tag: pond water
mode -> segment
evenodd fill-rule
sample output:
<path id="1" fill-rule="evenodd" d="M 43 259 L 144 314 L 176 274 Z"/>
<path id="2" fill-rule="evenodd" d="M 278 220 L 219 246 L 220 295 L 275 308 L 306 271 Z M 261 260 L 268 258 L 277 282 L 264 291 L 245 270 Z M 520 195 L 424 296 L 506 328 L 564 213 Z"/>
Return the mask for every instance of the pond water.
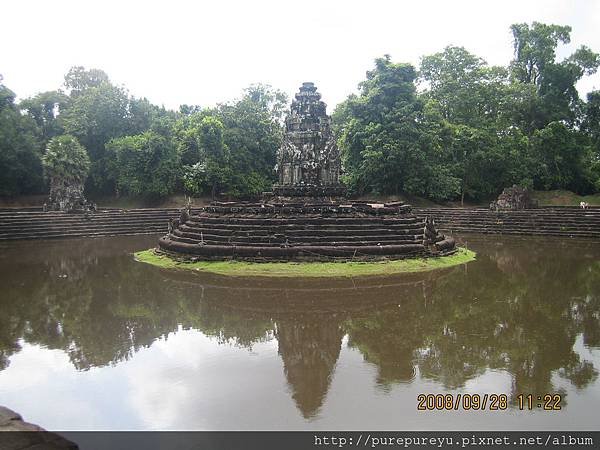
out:
<path id="1" fill-rule="evenodd" d="M 154 246 L 157 236 L 1 243 L 0 252 L 0 404 L 20 412 L 26 420 L 55 430 L 236 430 L 319 429 L 486 430 L 597 429 L 600 394 L 600 242 L 563 239 L 512 238 L 495 236 L 463 235 L 462 242 L 479 253 L 476 261 L 463 266 L 428 273 L 364 279 L 238 279 L 199 273 L 171 272 L 133 261 L 131 252 Z M 421 394 L 506 394 L 506 410 L 465 410 L 419 411 L 417 398 Z M 560 394 L 560 410 L 546 411 L 537 407 L 537 396 Z M 518 394 L 533 395 L 532 408 L 519 409 Z"/>

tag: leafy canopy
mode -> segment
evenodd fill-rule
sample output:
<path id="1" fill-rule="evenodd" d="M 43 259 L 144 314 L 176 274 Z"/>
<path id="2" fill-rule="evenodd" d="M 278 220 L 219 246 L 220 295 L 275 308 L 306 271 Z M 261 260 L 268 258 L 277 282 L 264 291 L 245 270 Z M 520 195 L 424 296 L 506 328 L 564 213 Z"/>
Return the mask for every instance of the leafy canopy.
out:
<path id="1" fill-rule="evenodd" d="M 86 151 L 83 146 L 79 143 L 75 137 L 68 135 L 62 135 L 52 138 L 49 142 L 46 152 L 42 158 L 43 167 L 46 175 L 52 183 L 75 184 L 81 184 L 85 182 L 90 166 L 90 160 Z"/>

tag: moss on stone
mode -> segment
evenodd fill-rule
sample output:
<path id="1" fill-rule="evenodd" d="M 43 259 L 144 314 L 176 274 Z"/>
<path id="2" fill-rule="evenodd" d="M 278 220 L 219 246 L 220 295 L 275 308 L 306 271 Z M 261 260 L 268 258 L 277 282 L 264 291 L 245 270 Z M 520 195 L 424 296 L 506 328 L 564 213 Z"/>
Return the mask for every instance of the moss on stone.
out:
<path id="1" fill-rule="evenodd" d="M 390 275 L 404 273 L 422 272 L 450 267 L 467 263 L 475 260 L 476 253 L 465 248 L 459 248 L 455 255 L 425 258 L 414 258 L 388 261 L 366 262 L 269 262 L 221 261 L 199 261 L 193 262 L 179 261 L 163 254 L 158 253 L 153 249 L 141 251 L 134 254 L 136 260 L 166 269 L 189 270 L 198 271 L 230 276 L 290 277 L 350 277 L 376 275 Z"/>

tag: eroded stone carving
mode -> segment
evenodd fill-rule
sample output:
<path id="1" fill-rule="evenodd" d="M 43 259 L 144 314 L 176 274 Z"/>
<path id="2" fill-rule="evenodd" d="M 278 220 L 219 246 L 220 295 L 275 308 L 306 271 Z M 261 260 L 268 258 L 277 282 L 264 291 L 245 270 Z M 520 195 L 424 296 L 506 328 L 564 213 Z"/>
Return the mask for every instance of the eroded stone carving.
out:
<path id="1" fill-rule="evenodd" d="M 497 200 L 490 203 L 490 210 L 518 210 L 535 208 L 538 206 L 537 202 L 531 196 L 531 192 L 526 188 L 515 185 L 511 186 L 513 187 L 505 188 L 499 196 Z"/>
<path id="2" fill-rule="evenodd" d="M 50 189 L 50 194 L 48 199 L 44 206 L 44 211 L 59 211 L 84 213 L 96 210 L 96 205 L 88 201 L 83 194 L 84 188 L 83 182 L 77 182 L 67 183 L 63 180 L 51 180 Z"/>
<path id="3" fill-rule="evenodd" d="M 276 170 L 280 181 L 273 188 L 275 195 L 286 197 L 327 197 L 344 195 L 345 190 L 340 182 L 341 166 L 340 154 L 331 129 L 331 119 L 326 113 L 326 106 L 316 88 L 312 82 L 304 82 L 291 105 L 291 110 L 285 122 L 285 133 L 282 145 L 278 150 Z"/>

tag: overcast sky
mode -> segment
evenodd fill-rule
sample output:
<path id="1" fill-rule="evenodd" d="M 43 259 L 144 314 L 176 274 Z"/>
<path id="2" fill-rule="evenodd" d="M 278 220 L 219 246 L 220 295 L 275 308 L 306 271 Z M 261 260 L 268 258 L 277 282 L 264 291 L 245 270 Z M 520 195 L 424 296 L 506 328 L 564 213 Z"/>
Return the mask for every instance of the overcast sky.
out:
<path id="1" fill-rule="evenodd" d="M 60 87 L 69 68 L 76 65 L 105 70 L 114 83 L 125 86 L 132 95 L 175 109 L 182 103 L 209 106 L 238 97 L 244 87 L 257 82 L 267 83 L 292 95 L 303 81 L 314 81 L 331 109 L 355 90 L 376 57 L 390 53 L 394 62 L 408 62 L 418 65 L 421 56 L 441 51 L 447 45 L 461 46 L 492 64 L 506 65 L 512 59 L 512 40 L 509 27 L 512 23 L 537 21 L 572 26 L 571 43 L 560 52 L 563 57 L 582 44 L 600 53 L 600 0 L 411 1 L 389 0 L 242 0 L 187 1 L 79 0 L 1 0 L 0 72 L 4 77 L 3 83 L 22 98 Z M 600 73 L 583 79 L 578 86 L 581 95 L 600 87 Z"/>

